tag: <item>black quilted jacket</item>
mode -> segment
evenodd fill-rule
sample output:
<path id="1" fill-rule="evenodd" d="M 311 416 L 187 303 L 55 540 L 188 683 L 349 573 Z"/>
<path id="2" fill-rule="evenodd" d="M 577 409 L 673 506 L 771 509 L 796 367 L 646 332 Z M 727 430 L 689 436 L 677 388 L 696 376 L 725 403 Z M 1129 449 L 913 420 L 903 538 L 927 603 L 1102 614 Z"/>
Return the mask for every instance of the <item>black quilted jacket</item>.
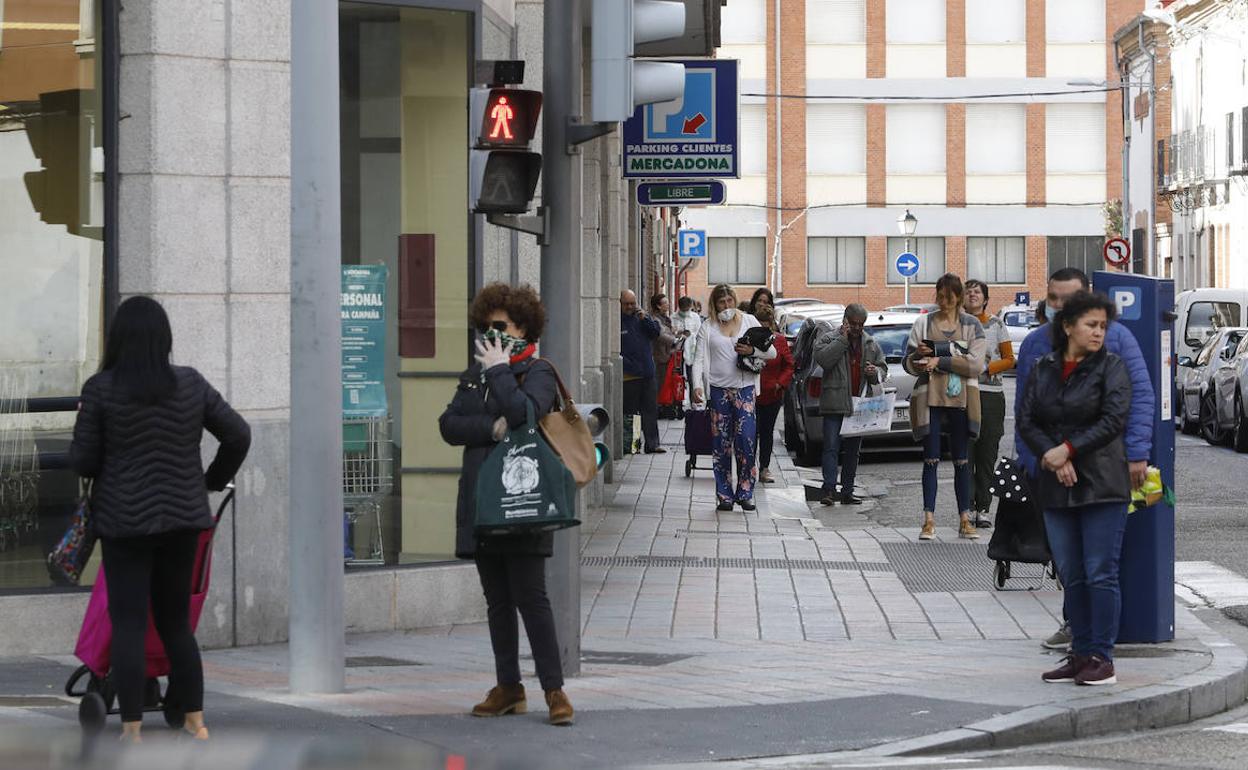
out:
<path id="1" fill-rule="evenodd" d="M 243 463 L 250 445 L 250 428 L 198 371 L 189 367 L 174 367 L 177 383 L 175 394 L 157 405 L 136 404 L 114 388 L 110 371 L 103 371 L 88 379 L 83 388 L 69 456 L 73 467 L 83 477 L 93 478 L 91 526 L 97 536 L 116 538 L 141 536 L 186 529 L 203 530 L 215 525 L 206 493 L 223 489 Z M 200 444 L 205 428 L 221 442 L 216 455 L 206 473 L 203 469 Z"/>

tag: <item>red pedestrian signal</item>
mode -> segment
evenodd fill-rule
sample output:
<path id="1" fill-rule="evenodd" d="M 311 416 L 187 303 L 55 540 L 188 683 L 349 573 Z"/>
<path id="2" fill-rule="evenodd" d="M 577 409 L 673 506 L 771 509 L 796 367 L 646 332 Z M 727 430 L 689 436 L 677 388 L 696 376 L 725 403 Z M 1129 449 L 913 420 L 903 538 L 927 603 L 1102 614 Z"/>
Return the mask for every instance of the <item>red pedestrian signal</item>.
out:
<path id="1" fill-rule="evenodd" d="M 478 128 L 476 145 L 477 149 L 516 148 L 527 148 L 537 129 L 542 102 L 542 95 L 539 91 L 505 88 L 478 89 L 485 94 L 484 104 L 478 97 L 473 100 L 474 113 L 480 103 L 480 114 L 475 116 Z"/>

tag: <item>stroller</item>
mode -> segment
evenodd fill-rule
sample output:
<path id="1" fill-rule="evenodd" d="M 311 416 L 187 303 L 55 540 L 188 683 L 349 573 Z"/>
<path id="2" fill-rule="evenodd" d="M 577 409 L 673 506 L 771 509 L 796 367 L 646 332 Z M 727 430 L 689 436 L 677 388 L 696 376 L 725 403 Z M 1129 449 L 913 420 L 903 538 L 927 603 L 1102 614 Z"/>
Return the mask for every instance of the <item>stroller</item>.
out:
<path id="1" fill-rule="evenodd" d="M 658 392 L 657 399 L 659 410 L 659 416 L 665 419 L 684 419 L 683 403 L 686 395 L 686 380 L 684 373 L 683 351 L 678 350 L 673 352 L 667 364 L 662 386 Z"/>
<path id="2" fill-rule="evenodd" d="M 112 635 L 104 570 L 102 566 L 94 584 L 74 654 L 84 663 L 70 677 L 65 686 L 66 695 L 80 698 L 78 720 L 85 731 L 98 732 L 103 728 L 108 715 L 120 713 L 116 703 L 116 691 L 109 674 Z M 144 712 L 162 711 L 169 728 L 181 729 L 185 722 L 185 713 L 167 690 L 162 694 L 159 677 L 169 675 L 170 665 L 149 614 L 146 636 L 146 684 L 144 692 Z M 192 631 L 197 627 L 208 592 L 214 529 L 201 532 L 196 552 L 189 612 Z M 215 514 L 215 521 L 218 526 L 227 507 L 235 501 L 235 486 L 231 483 Z M 85 676 L 87 680 L 83 690 L 75 689 Z"/>
<path id="3" fill-rule="evenodd" d="M 1017 461 L 1002 457 L 995 470 L 990 492 L 998 498 L 995 528 L 987 550 L 987 557 L 995 562 L 995 583 L 997 590 L 1004 590 L 1006 581 L 1011 579 L 1012 563 L 1038 564 L 1045 565 L 1048 574 L 1056 579 L 1056 568 L 1048 546 L 1042 512 L 1033 498 L 1025 472 Z"/>

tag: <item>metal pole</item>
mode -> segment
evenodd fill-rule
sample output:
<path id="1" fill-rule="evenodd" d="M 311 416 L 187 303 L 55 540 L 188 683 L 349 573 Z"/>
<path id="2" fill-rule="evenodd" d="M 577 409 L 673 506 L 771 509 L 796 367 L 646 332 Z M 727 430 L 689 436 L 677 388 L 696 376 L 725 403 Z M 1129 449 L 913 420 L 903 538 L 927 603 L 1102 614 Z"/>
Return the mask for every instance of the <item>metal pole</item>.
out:
<path id="1" fill-rule="evenodd" d="M 345 646 L 342 553 L 340 293 L 341 281 L 339 130 L 338 115 L 338 3 L 333 0 L 303 0 L 292 4 L 291 48 L 291 411 L 290 424 L 289 619 L 290 689 L 296 693 L 332 693 L 344 690 Z"/>
<path id="2" fill-rule="evenodd" d="M 774 295 L 783 296 L 782 277 L 782 269 L 783 249 L 782 238 L 784 230 L 783 167 L 783 139 L 782 110 L 783 100 L 778 97 L 773 99 L 775 106 L 775 118 L 776 206 L 776 222 L 772 284 Z M 773 14 L 774 18 L 774 75 L 775 91 L 777 95 L 783 93 L 781 35 L 781 0 L 774 0 Z"/>
<path id="3" fill-rule="evenodd" d="M 903 276 L 904 280 L 904 300 L 903 304 L 908 305 L 910 304 L 910 283 L 909 276 Z M 905 252 L 910 253 L 911 246 L 910 245 L 910 238 L 907 236 L 905 240 Z"/>
<path id="4" fill-rule="evenodd" d="M 542 203 L 549 211 L 549 243 L 541 248 L 541 295 L 550 320 L 541 341 L 541 355 L 556 365 L 574 398 L 580 397 L 582 354 L 580 343 L 581 283 L 582 163 L 580 153 L 569 146 L 568 123 L 580 120 L 582 95 L 582 51 L 581 0 L 546 0 L 544 4 L 543 127 Z M 580 609 L 579 528 L 571 528 L 555 533 L 554 554 L 546 566 L 548 590 L 554 612 L 564 674 L 573 676 L 580 673 Z M 639 283 L 644 283 L 644 272 L 639 275 Z M 578 495 L 578 508 L 584 500 Z"/>

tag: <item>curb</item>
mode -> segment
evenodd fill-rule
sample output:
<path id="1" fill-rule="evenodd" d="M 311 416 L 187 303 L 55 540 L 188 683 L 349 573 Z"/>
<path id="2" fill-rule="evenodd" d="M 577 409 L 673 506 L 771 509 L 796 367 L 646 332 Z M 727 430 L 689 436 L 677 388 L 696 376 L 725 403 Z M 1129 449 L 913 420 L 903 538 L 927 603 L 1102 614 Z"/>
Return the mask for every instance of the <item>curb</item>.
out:
<path id="1" fill-rule="evenodd" d="M 1193 615 L 1196 636 L 1209 650 L 1212 662 L 1202 671 L 1184 676 L 1162 685 L 1153 685 L 1084 700 L 1075 708 L 1049 705 L 1031 707 L 955 729 L 920 737 L 882 744 L 856 753 L 867 756 L 909 756 L 1018 747 L 1024 745 L 1082 739 L 1114 733 L 1182 725 L 1217 714 L 1243 704 L 1248 694 L 1248 655 Z"/>

